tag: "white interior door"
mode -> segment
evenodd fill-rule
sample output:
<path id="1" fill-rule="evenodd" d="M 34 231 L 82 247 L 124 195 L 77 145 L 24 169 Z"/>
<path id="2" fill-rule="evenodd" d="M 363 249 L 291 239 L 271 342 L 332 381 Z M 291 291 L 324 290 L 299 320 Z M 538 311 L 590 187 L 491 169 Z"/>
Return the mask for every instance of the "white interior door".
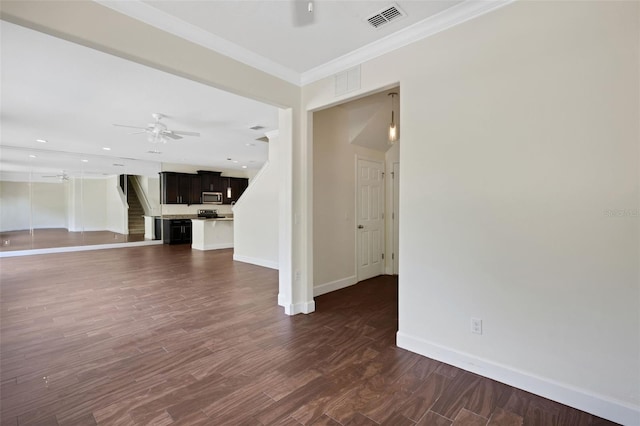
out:
<path id="1" fill-rule="evenodd" d="M 384 244 L 384 220 L 383 209 L 384 203 L 383 163 L 358 158 L 357 163 L 357 226 L 357 242 L 358 282 L 382 274 L 384 270 L 383 248 Z"/>
<path id="2" fill-rule="evenodd" d="M 393 274 L 399 274 L 398 260 L 399 256 L 399 190 L 400 170 L 399 163 L 394 163 L 393 166 L 393 207 L 392 219 L 393 247 L 392 259 L 393 267 Z"/>

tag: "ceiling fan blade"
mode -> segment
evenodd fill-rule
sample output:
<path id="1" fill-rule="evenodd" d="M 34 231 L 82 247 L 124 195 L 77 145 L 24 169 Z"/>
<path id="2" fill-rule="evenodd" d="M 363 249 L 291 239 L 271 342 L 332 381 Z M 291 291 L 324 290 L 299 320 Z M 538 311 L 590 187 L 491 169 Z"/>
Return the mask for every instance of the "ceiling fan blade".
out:
<path id="1" fill-rule="evenodd" d="M 141 131 L 129 133 L 127 134 L 132 135 L 146 133 L 147 133 L 147 130 L 143 130 Z"/>
<path id="2" fill-rule="evenodd" d="M 179 135 L 174 133 L 175 132 L 168 130 L 166 130 L 162 132 L 162 136 L 165 136 L 175 140 L 182 139 L 182 136 Z"/>
<path id="3" fill-rule="evenodd" d="M 201 134 L 197 132 L 185 131 L 174 130 L 170 131 L 174 134 L 176 134 L 186 136 L 195 136 L 199 137 L 200 135 Z"/>
<path id="4" fill-rule="evenodd" d="M 145 130 L 148 128 L 146 127 L 134 126 L 118 124 L 112 124 L 113 126 L 120 127 L 132 128 L 137 129 L 141 129 Z"/>

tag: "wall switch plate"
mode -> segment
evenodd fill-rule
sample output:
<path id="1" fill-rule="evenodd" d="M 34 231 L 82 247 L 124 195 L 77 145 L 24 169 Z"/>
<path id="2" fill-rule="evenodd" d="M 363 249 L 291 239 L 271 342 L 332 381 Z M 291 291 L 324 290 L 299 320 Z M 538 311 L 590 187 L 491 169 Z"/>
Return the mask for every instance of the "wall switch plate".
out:
<path id="1" fill-rule="evenodd" d="M 476 318 L 471 318 L 471 332 L 475 334 L 482 334 L 482 319 Z"/>
<path id="2" fill-rule="evenodd" d="M 301 272 L 299 271 L 295 271 L 294 276 L 295 281 L 299 281 L 301 277 Z"/>

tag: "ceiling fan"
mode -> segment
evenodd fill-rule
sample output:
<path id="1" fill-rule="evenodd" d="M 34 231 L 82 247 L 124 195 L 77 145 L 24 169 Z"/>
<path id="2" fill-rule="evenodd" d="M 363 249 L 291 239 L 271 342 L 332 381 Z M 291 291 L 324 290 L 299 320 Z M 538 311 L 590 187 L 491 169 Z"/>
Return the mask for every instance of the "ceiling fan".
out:
<path id="1" fill-rule="evenodd" d="M 60 180 L 61 182 L 64 181 L 68 181 L 69 179 L 69 177 L 67 173 L 63 170 L 60 174 L 52 175 L 42 175 L 43 178 L 56 178 Z"/>
<path id="2" fill-rule="evenodd" d="M 176 140 L 182 139 L 185 136 L 194 136 L 199 137 L 200 133 L 196 132 L 168 129 L 166 125 L 161 120 L 166 117 L 164 114 L 158 113 L 153 113 L 154 122 L 149 124 L 145 127 L 125 125 L 121 124 L 113 124 L 114 126 L 138 129 L 142 130 L 131 134 L 147 133 L 149 141 L 155 143 L 159 142 L 166 143 L 168 138 Z"/>

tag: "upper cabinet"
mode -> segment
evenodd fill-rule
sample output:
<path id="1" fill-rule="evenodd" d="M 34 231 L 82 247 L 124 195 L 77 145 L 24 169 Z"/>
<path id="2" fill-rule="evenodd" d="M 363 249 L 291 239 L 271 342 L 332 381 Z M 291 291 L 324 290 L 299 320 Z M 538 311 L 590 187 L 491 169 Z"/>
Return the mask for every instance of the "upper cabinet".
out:
<path id="1" fill-rule="evenodd" d="M 167 172 L 162 172 L 160 181 L 161 183 L 161 204 L 191 204 L 191 195 L 190 191 L 191 187 L 191 175 L 181 173 Z"/>
<path id="2" fill-rule="evenodd" d="M 189 175 L 190 182 L 189 197 L 189 202 L 186 204 L 202 204 L 202 183 L 200 175 Z"/>
<path id="3" fill-rule="evenodd" d="M 229 199 L 229 203 L 233 202 L 233 203 L 237 202 L 240 197 L 248 186 L 248 179 L 244 178 L 240 178 L 230 177 L 231 196 Z M 223 194 L 226 195 L 228 194 Z"/>
<path id="4" fill-rule="evenodd" d="M 201 181 L 202 192 L 224 192 L 224 186 L 223 179 L 226 180 L 226 178 L 221 178 L 221 172 L 199 171 L 198 172 L 199 177 L 200 175 Z"/>
<path id="5" fill-rule="evenodd" d="M 161 172 L 160 175 L 160 196 L 162 204 L 202 204 L 202 192 L 221 192 L 223 195 L 223 204 L 230 204 L 237 201 L 248 186 L 248 179 L 244 178 L 228 177 L 221 176 L 221 172 L 198 171 L 198 174 L 192 174 L 172 172 Z M 230 187 L 231 197 L 228 197 Z"/>

